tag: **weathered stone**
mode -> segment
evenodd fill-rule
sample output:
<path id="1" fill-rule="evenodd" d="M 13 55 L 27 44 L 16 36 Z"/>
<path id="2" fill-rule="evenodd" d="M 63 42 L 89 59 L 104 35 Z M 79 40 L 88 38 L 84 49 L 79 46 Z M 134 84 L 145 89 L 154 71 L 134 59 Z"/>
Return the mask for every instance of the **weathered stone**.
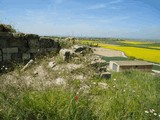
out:
<path id="1" fill-rule="evenodd" d="M 3 40 L 12 39 L 13 37 L 12 33 L 2 32 L 0 32 L 0 40 Z"/>
<path id="2" fill-rule="evenodd" d="M 40 46 L 39 39 L 32 39 L 28 40 L 28 42 L 29 48 L 39 48 Z"/>
<path id="3" fill-rule="evenodd" d="M 107 68 L 105 67 L 102 67 L 98 68 L 98 71 L 101 72 L 106 72 L 107 70 Z"/>
<path id="4" fill-rule="evenodd" d="M 34 60 L 31 59 L 22 69 L 21 71 L 24 71 L 34 63 Z"/>
<path id="5" fill-rule="evenodd" d="M 60 55 L 61 57 L 62 55 L 63 60 L 69 62 L 72 58 L 73 56 L 74 58 L 75 52 L 73 50 L 69 49 L 61 49 L 59 53 Z"/>
<path id="6" fill-rule="evenodd" d="M 27 41 L 23 39 L 10 39 L 9 42 L 9 46 L 12 47 L 27 47 Z"/>
<path id="7" fill-rule="evenodd" d="M 8 47 L 8 40 L 2 40 L 4 39 L 1 40 L 0 38 L 0 48 L 3 48 Z"/>
<path id="8" fill-rule="evenodd" d="M 101 67 L 99 68 L 103 67 L 106 67 L 107 66 L 107 62 L 106 61 L 102 59 L 99 59 L 91 62 L 91 66 L 96 67 Z"/>
<path id="9" fill-rule="evenodd" d="M 14 61 L 22 61 L 22 54 L 16 53 L 15 54 L 11 54 L 11 59 Z"/>
<path id="10" fill-rule="evenodd" d="M 10 61 L 11 59 L 11 54 L 3 54 L 3 61 Z"/>
<path id="11" fill-rule="evenodd" d="M 16 48 L 4 48 L 2 49 L 3 53 L 9 53 L 7 54 L 14 53 L 18 53 L 18 48 L 14 47 Z"/>
<path id="12" fill-rule="evenodd" d="M 111 77 L 111 73 L 107 72 L 102 72 L 104 73 L 101 73 L 100 77 L 106 79 L 110 79 Z"/>
<path id="13" fill-rule="evenodd" d="M 2 51 L 0 49 L 0 62 L 2 62 Z"/>
<path id="14" fill-rule="evenodd" d="M 29 53 L 23 53 L 22 58 L 24 60 L 29 60 L 31 58 L 31 54 Z"/>
<path id="15" fill-rule="evenodd" d="M 86 47 L 84 46 L 74 45 L 73 48 L 75 52 L 81 52 L 86 50 Z"/>
<path id="16" fill-rule="evenodd" d="M 56 64 L 53 60 L 52 62 L 49 62 L 48 65 L 49 68 L 53 68 L 57 65 Z"/>
<path id="17" fill-rule="evenodd" d="M 24 35 L 26 34 L 23 33 L 13 33 L 13 38 L 18 39 L 24 39 Z"/>
<path id="18" fill-rule="evenodd" d="M 39 39 L 39 36 L 35 34 L 26 34 L 24 35 L 25 39 L 30 40 L 35 39 Z"/>
<path id="19" fill-rule="evenodd" d="M 40 43 L 40 47 L 43 48 L 49 48 L 53 47 L 54 41 L 52 39 L 44 37 L 40 37 L 39 41 Z"/>

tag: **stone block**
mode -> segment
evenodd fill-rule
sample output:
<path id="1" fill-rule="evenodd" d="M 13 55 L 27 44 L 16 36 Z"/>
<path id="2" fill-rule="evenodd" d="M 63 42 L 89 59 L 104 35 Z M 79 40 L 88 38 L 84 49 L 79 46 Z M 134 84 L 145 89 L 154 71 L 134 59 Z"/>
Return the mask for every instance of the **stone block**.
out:
<path id="1" fill-rule="evenodd" d="M 11 54 L 11 59 L 14 61 L 22 61 L 22 54 L 16 53 L 15 54 Z"/>
<path id="2" fill-rule="evenodd" d="M 12 33 L 2 32 L 0 32 L 0 39 L 12 39 L 13 37 Z"/>
<path id="3" fill-rule="evenodd" d="M 2 55 L 0 55 L 0 62 L 2 62 Z"/>
<path id="4" fill-rule="evenodd" d="M 31 54 L 29 53 L 23 53 L 22 58 L 24 60 L 29 60 L 31 58 Z"/>
<path id="5" fill-rule="evenodd" d="M 3 53 L 8 53 L 9 54 L 14 53 L 18 53 L 18 48 L 14 47 L 16 48 L 4 48 L 2 49 Z"/>
<path id="6" fill-rule="evenodd" d="M 39 48 L 40 46 L 39 39 L 31 39 L 29 40 L 28 41 L 28 46 L 31 48 Z"/>
<path id="7" fill-rule="evenodd" d="M 100 77 L 106 79 L 110 79 L 111 77 L 111 73 L 107 72 L 102 72 L 104 73 L 101 73 Z"/>
<path id="8" fill-rule="evenodd" d="M 8 43 L 10 47 L 27 47 L 27 41 L 23 39 L 11 39 L 7 41 L 10 43 Z"/>
<path id="9" fill-rule="evenodd" d="M 11 59 L 11 54 L 3 54 L 3 61 L 10 61 Z"/>
<path id="10" fill-rule="evenodd" d="M 42 37 L 39 39 L 40 45 L 40 47 L 43 48 L 49 48 L 53 47 L 54 40 L 53 42 L 53 40 L 49 38 Z"/>
<path id="11" fill-rule="evenodd" d="M 8 40 L 0 39 L 0 48 L 3 48 L 8 47 Z"/>

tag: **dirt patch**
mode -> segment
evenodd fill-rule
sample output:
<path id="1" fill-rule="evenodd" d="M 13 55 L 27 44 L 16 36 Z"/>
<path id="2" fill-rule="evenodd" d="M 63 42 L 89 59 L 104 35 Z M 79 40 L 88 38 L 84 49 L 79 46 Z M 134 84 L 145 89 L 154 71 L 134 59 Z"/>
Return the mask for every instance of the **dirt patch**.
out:
<path id="1" fill-rule="evenodd" d="M 124 53 L 120 51 L 113 50 L 104 48 L 94 48 L 94 54 L 108 57 L 125 57 Z"/>

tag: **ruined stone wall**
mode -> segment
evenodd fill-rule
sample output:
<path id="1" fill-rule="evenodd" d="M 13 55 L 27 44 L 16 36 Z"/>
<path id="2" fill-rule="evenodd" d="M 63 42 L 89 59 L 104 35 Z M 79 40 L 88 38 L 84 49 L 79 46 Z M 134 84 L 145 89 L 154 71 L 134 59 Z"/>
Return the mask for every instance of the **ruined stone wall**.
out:
<path id="1" fill-rule="evenodd" d="M 37 55 L 53 51 L 55 52 L 59 52 L 60 48 L 59 42 L 56 41 L 52 39 L 38 36 L 39 35 L 31 34 L 26 34 L 22 33 L 10 32 L 6 31 L 4 27 L 3 29 L 0 25 L 0 65 L 7 62 L 22 62 L 33 58 Z"/>

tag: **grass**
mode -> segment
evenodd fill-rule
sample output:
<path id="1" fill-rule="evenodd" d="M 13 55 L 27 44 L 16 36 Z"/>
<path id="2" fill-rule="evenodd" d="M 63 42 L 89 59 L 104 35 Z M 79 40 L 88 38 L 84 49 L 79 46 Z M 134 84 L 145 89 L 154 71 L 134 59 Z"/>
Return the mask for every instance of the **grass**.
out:
<path id="1" fill-rule="evenodd" d="M 0 92 L 0 119 L 5 120 L 15 119 L 24 120 L 24 119 L 28 120 L 32 119 L 37 120 L 95 120 L 118 120 L 122 119 L 151 120 L 157 120 L 160 113 L 160 88 L 159 90 L 160 82 L 160 78 L 152 75 L 149 73 L 145 73 L 138 71 L 128 71 L 120 73 L 113 73 L 112 79 L 108 81 L 102 80 L 97 78 L 93 78 L 88 80 L 89 90 L 88 92 L 81 92 L 77 93 L 78 90 L 76 91 L 71 88 L 77 87 L 75 88 L 80 88 L 80 83 L 74 82 L 70 85 L 73 86 L 66 89 L 64 88 L 54 87 L 43 90 L 37 90 L 30 88 L 25 87 L 24 83 L 20 84 L 18 80 L 16 84 L 6 84 L 4 80 L 0 79 L 1 83 Z M 97 83 L 102 82 L 107 84 L 107 89 L 102 88 Z M 150 111 L 154 108 L 154 112 Z M 145 111 L 149 111 L 149 113 L 145 113 Z"/>

